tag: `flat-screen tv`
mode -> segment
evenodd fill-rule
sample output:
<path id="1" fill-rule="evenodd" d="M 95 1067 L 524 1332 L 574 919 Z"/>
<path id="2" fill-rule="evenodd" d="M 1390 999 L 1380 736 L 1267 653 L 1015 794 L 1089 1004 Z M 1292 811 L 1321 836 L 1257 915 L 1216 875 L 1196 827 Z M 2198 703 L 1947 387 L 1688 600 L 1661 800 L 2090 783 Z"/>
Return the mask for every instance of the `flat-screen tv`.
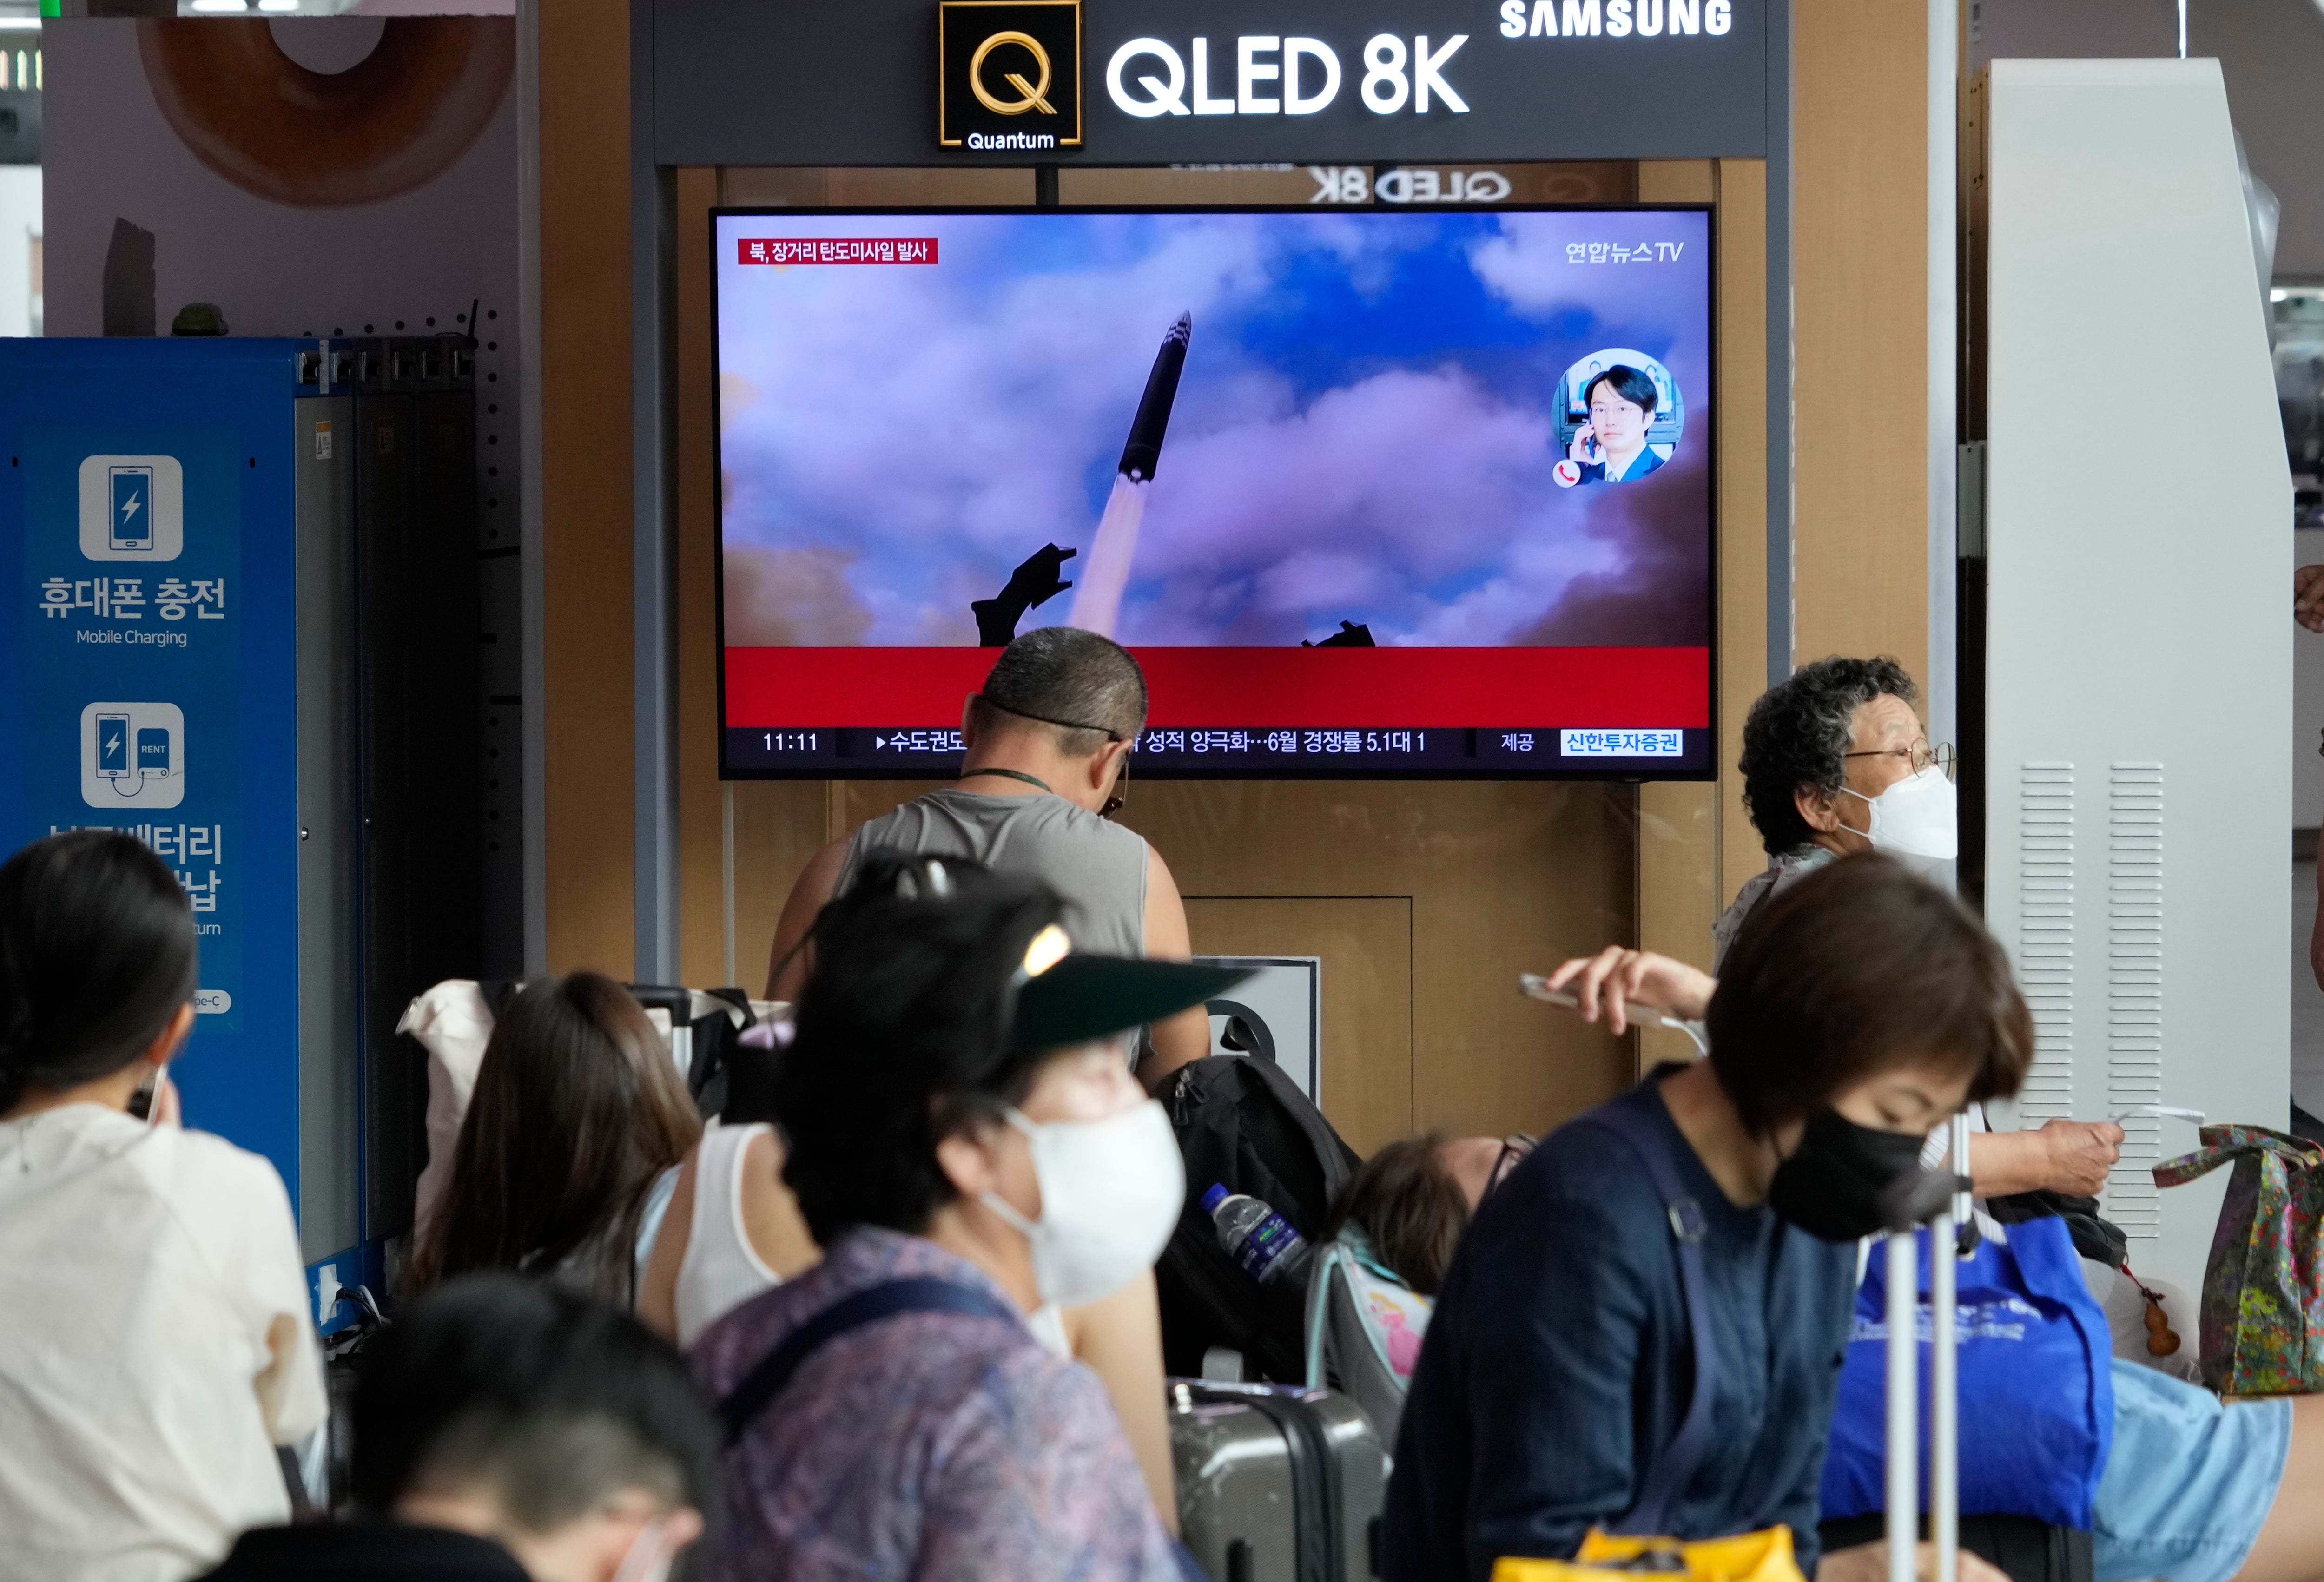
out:
<path id="1" fill-rule="evenodd" d="M 963 704 L 1009 638 L 1047 623 L 1087 626 L 1125 643 L 1144 665 L 1152 701 L 1136 772 L 1196 777 L 1706 777 L 1712 772 L 1714 391 L 1711 215 L 1701 207 L 1470 207 L 1367 209 L 716 211 L 714 225 L 720 506 L 722 772 L 729 777 L 939 777 L 957 770 Z"/>

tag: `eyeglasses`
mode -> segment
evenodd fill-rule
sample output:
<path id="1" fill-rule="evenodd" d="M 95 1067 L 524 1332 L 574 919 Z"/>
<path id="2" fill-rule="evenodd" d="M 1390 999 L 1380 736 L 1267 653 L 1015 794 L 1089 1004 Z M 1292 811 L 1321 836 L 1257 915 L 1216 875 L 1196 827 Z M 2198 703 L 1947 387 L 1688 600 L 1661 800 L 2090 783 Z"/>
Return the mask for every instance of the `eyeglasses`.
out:
<path id="1" fill-rule="evenodd" d="M 1112 793 L 1100 811 L 1101 818 L 1110 819 L 1126 805 L 1127 782 L 1130 777 L 1130 754 L 1124 753 L 1120 758 Z"/>
<path id="2" fill-rule="evenodd" d="M 1949 744 L 1932 746 L 1923 740 L 1908 748 L 1901 748 L 1846 752 L 1843 759 L 1871 758 L 1887 758 L 1906 761 L 1914 774 L 1924 772 L 1932 766 L 1939 768 L 1949 781 L 1956 777 L 1958 759 L 1954 748 Z"/>
<path id="3" fill-rule="evenodd" d="M 1486 1186 L 1487 1194 L 1499 1186 L 1506 1177 L 1536 1146 L 1537 1139 L 1531 1135 L 1515 1134 L 1504 1139 Z"/>

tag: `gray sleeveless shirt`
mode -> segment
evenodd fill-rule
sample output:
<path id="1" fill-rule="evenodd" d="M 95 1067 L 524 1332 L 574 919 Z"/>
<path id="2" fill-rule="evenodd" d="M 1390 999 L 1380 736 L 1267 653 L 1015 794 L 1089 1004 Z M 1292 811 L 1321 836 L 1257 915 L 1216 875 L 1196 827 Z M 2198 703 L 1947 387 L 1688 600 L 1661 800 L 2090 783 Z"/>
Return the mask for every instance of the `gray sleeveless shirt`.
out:
<path id="1" fill-rule="evenodd" d="M 998 871 L 1036 878 L 1056 889 L 1065 901 L 1064 926 L 1077 950 L 1133 958 L 1145 954 L 1144 919 L 1148 848 L 1143 837 L 1055 795 L 985 795 L 948 786 L 925 795 L 862 825 L 852 836 L 833 894 L 843 894 L 851 887 L 864 858 L 874 851 L 890 850 L 921 855 L 971 858 Z"/>

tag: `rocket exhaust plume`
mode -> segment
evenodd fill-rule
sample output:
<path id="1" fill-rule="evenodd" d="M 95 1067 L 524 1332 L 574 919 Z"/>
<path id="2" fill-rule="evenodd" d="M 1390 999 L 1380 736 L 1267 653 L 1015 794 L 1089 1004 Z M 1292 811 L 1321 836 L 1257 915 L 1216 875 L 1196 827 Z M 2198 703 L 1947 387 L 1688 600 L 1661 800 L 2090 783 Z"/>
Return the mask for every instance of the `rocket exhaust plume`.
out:
<path id="1" fill-rule="evenodd" d="M 1191 313 L 1182 313 L 1162 340 L 1120 461 L 1118 472 L 1075 595 L 1068 624 L 1112 637 L 1130 575 L 1139 528 L 1191 337 Z"/>

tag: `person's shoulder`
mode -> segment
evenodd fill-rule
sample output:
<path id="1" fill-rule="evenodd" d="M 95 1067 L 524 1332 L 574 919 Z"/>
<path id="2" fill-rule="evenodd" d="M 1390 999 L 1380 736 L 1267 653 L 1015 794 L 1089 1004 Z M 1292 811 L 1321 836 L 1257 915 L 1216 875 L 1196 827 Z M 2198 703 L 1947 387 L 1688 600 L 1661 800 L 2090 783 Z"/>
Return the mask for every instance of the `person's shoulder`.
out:
<path id="1" fill-rule="evenodd" d="M 286 1215 L 290 1209 L 289 1194 L 281 1175 L 272 1161 L 214 1134 L 188 1127 L 176 1136 L 171 1170 L 179 1183 L 246 1209 L 280 1208 Z"/>
<path id="2" fill-rule="evenodd" d="M 723 1313 L 702 1329 L 687 1355 L 697 1380 L 715 1396 L 737 1387 L 744 1375 L 805 1320 L 844 1294 L 834 1290 L 835 1276 L 827 1258 L 792 1279 L 765 1289 Z"/>
<path id="3" fill-rule="evenodd" d="M 733 1389 L 752 1367 L 798 1329 L 853 1296 L 891 1281 L 937 1278 L 982 1290 L 1002 1301 L 998 1287 L 964 1261 L 918 1236 L 860 1226 L 837 1238 L 820 1261 L 794 1278 L 760 1292 L 706 1327 L 690 1352 L 696 1378 L 715 1394 Z M 875 1360 L 884 1375 L 927 1380 L 961 1365 L 973 1371 L 1019 1351 L 1046 1356 L 1019 1319 L 942 1311 L 901 1312 L 872 1326 L 836 1336 L 819 1350 L 851 1354 L 860 1361 Z"/>
<path id="4" fill-rule="evenodd" d="M 528 1575 L 505 1548 L 489 1540 L 459 1531 L 401 1522 L 357 1522 L 254 1528 L 241 1535 L 223 1563 L 198 1582 L 290 1582 L 339 1572 L 378 1579 L 428 1578 L 432 1582 L 521 1582 Z"/>
<path id="5" fill-rule="evenodd" d="M 1543 1138 L 1534 1153 L 1544 1157 L 1551 1179 L 1562 1182 L 1602 1181 L 1609 1167 L 1644 1174 L 1645 1167 L 1630 1135 L 1641 1127 L 1656 1134 L 1674 1129 L 1652 1080 L 1637 1084 L 1561 1126 Z"/>
<path id="6" fill-rule="evenodd" d="M 1631 1135 L 1643 1131 L 1649 1138 L 1685 1146 L 1651 1081 L 1641 1083 L 1568 1122 L 1545 1136 L 1503 1186 L 1519 1188 L 1523 1196 L 1559 1204 L 1562 1212 L 1614 1225 L 1662 1220 L 1665 1209 L 1651 1171 Z"/>

